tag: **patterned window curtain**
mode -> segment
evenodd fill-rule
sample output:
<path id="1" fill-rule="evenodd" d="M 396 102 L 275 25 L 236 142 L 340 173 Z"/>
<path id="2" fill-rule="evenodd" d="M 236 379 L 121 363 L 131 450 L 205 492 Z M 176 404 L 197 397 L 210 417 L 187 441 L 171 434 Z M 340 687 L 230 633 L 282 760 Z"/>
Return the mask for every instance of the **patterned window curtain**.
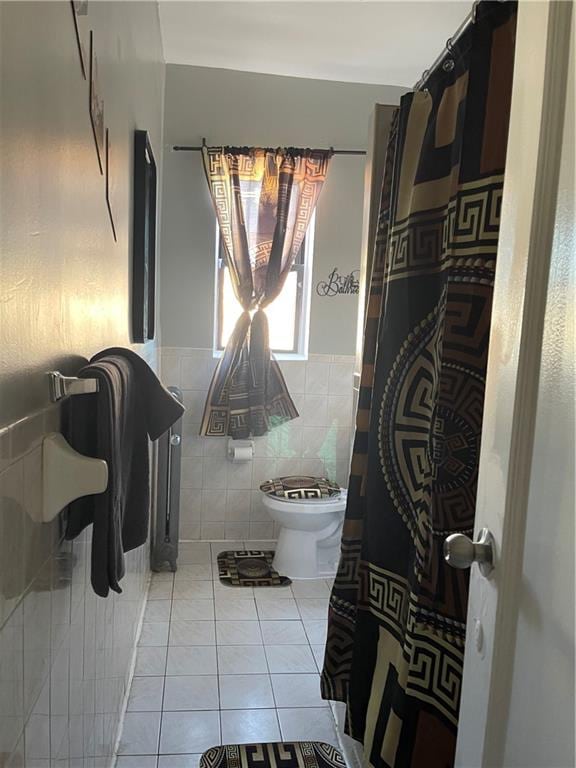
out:
<path id="1" fill-rule="evenodd" d="M 322 677 L 322 697 L 346 702 L 346 731 L 364 745 L 365 765 L 381 768 L 448 768 L 454 761 L 462 674 L 469 572 L 450 568 L 443 559 L 442 546 L 447 534 L 473 532 L 486 367 L 510 104 L 516 17 L 516 3 L 482 2 L 477 8 L 477 19 L 449 54 L 450 63 L 432 76 L 425 91 L 404 95 L 391 130 L 365 331 L 362 376 L 340 565 L 330 600 L 328 635 Z"/>
<path id="2" fill-rule="evenodd" d="M 213 377 L 208 394 L 200 431 L 200 435 L 244 438 L 266 434 L 271 428 L 298 416 L 278 364 L 271 356 L 268 335 L 268 322 L 264 309 L 277 298 L 300 250 L 325 179 L 332 152 L 323 150 L 228 148 L 204 148 L 203 155 L 207 179 L 217 215 L 221 237 L 234 291 L 243 309 Z"/>

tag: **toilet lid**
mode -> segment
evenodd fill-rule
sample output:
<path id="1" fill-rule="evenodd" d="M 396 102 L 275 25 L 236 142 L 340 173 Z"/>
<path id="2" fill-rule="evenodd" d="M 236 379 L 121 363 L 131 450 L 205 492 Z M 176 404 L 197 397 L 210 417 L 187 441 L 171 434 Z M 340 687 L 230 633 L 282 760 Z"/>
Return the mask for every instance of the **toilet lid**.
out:
<path id="1" fill-rule="evenodd" d="M 340 486 L 326 478 L 309 476 L 286 476 L 266 481 L 260 485 L 260 490 L 269 496 L 282 499 L 305 500 L 325 500 L 330 498 L 339 496 L 341 491 Z"/>

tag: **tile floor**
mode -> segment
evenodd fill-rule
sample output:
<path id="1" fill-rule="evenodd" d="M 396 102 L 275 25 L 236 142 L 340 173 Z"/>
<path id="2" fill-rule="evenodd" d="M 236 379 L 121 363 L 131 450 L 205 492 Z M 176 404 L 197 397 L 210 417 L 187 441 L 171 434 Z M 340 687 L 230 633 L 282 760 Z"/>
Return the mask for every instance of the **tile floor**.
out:
<path id="1" fill-rule="evenodd" d="M 319 697 L 319 672 L 323 658 L 330 582 L 323 579 L 294 583 L 286 588 L 230 588 L 219 583 L 215 556 L 224 549 L 272 549 L 272 542 L 189 542 L 182 544 L 177 574 L 153 574 L 137 655 L 136 666 L 117 759 L 117 768 L 196 768 L 201 752 L 215 744 L 315 739 L 338 745 L 331 707 Z"/>

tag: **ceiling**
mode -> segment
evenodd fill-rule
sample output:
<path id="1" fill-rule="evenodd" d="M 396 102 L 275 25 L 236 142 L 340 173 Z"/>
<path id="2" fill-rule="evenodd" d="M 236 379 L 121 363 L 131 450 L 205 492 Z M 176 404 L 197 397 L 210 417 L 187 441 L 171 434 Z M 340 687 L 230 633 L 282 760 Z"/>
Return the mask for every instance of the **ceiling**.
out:
<path id="1" fill-rule="evenodd" d="M 472 0 L 456 0 L 440 2 L 411 0 L 382 2 L 221 2 L 214 0 L 203 2 L 159 0 L 159 9 L 166 62 L 280 75 L 364 83 L 411 86 L 435 58 L 469 12 Z"/>

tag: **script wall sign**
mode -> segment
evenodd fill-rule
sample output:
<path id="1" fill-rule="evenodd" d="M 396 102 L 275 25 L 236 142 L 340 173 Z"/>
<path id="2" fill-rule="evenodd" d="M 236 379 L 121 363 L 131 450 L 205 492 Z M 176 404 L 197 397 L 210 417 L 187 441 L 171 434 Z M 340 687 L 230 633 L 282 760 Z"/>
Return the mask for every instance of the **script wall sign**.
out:
<path id="1" fill-rule="evenodd" d="M 357 295 L 359 292 L 359 270 L 355 270 L 346 275 L 340 275 L 336 266 L 330 273 L 327 279 L 319 281 L 316 286 L 316 291 L 319 296 L 332 297 L 339 295 Z"/>

